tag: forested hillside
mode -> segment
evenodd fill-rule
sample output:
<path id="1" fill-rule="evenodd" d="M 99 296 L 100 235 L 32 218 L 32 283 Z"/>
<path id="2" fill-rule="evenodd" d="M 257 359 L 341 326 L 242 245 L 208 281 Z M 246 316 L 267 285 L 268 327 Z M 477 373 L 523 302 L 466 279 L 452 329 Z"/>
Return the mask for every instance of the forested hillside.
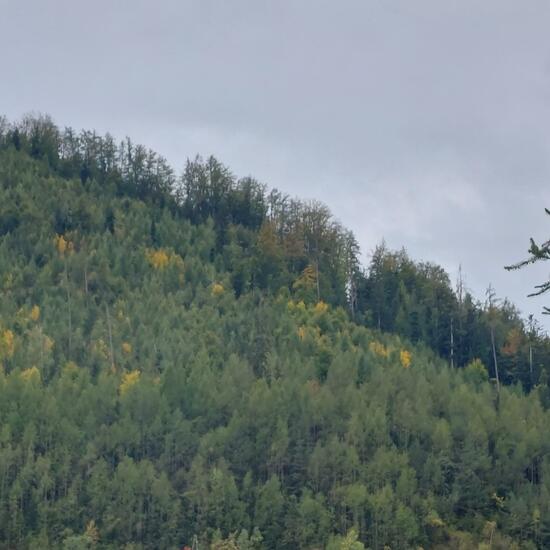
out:
<path id="1" fill-rule="evenodd" d="M 480 302 L 439 267 L 378 246 L 368 267 L 360 266 L 357 240 L 319 203 L 294 200 L 249 178 L 237 179 L 215 159 L 188 161 L 181 176 L 160 156 L 127 140 L 118 145 L 112 137 L 58 128 L 46 117 L 29 117 L 18 123 L 0 122 L 0 548 L 160 548 L 266 549 L 550 548 L 550 437 L 549 340 L 533 320 L 524 321 L 511 303 L 498 301 L 492 291 Z"/>

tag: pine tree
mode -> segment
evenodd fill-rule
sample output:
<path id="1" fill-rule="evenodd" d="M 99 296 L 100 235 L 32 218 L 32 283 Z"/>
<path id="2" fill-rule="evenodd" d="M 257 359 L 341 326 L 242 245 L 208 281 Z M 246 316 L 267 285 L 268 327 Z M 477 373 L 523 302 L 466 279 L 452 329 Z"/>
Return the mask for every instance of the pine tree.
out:
<path id="1" fill-rule="evenodd" d="M 531 237 L 529 252 L 530 256 L 526 259 L 514 264 L 504 267 L 508 270 L 517 270 L 529 265 L 542 261 L 550 260 L 550 240 L 548 240 L 539 245 Z M 528 295 L 529 297 L 538 296 L 550 291 L 550 280 L 549 280 L 535 286 L 536 290 Z M 544 305 L 543 313 L 550 314 L 550 308 Z M 545 208 L 546 215 L 550 215 L 550 210 Z"/>

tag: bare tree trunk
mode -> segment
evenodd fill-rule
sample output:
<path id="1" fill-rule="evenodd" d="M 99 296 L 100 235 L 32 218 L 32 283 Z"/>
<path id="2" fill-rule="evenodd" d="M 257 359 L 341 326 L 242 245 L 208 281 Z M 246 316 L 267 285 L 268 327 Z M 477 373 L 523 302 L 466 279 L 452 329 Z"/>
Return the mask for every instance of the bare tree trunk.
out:
<path id="1" fill-rule="evenodd" d="M 497 358 L 496 353 L 495 340 L 494 333 L 494 329 L 491 325 L 491 340 L 493 356 L 495 373 L 496 383 L 497 389 L 497 393 L 499 393 L 500 389 L 500 383 L 499 376 Z"/>
<path id="2" fill-rule="evenodd" d="M 71 302 L 71 298 L 69 284 L 69 277 L 68 272 L 67 261 L 65 258 L 65 282 L 67 295 L 68 311 L 68 329 L 69 333 L 68 338 L 68 356 L 70 359 L 72 352 L 72 317 Z"/>
<path id="3" fill-rule="evenodd" d="M 319 273 L 319 262 L 317 259 L 316 264 L 316 282 L 317 298 L 318 303 L 320 300 L 320 292 Z"/>
<path id="4" fill-rule="evenodd" d="M 533 354 L 532 345 L 530 342 L 529 347 L 529 363 L 530 375 L 530 379 L 531 387 L 533 384 Z"/>
<path id="5" fill-rule="evenodd" d="M 495 336 L 495 326 L 497 318 L 497 310 L 494 290 L 490 284 L 486 292 L 486 310 L 488 317 L 488 323 L 490 330 L 491 343 L 494 365 L 497 393 L 497 407 L 498 405 L 498 397 L 500 393 L 500 383 L 496 351 Z"/>
<path id="6" fill-rule="evenodd" d="M 108 304 L 106 304 L 106 312 L 108 329 L 109 341 L 110 349 L 111 369 L 115 369 L 114 353 L 112 335 L 112 330 L 110 317 Z"/>
<path id="7" fill-rule="evenodd" d="M 451 345 L 450 354 L 450 358 L 451 368 L 454 368 L 454 333 L 453 318 L 451 315 L 450 332 L 450 347 Z"/>
<path id="8" fill-rule="evenodd" d="M 86 261 L 84 269 L 84 274 L 85 290 L 85 294 L 88 295 L 88 286 L 87 267 L 87 258 Z"/>
<path id="9" fill-rule="evenodd" d="M 357 296 L 355 285 L 355 284 L 352 277 L 350 284 L 350 307 L 352 319 L 356 320 L 355 319 L 356 308 Z"/>

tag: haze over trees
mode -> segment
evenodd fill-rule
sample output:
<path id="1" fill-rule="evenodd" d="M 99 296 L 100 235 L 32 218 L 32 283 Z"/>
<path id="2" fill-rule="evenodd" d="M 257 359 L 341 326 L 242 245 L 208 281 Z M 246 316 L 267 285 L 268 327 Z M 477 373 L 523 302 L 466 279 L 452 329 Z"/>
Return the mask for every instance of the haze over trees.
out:
<path id="1" fill-rule="evenodd" d="M 48 117 L 28 117 L 17 123 L 0 121 L 0 548 L 180 548 L 198 543 L 201 548 L 229 549 L 542 548 L 550 546 L 549 340 L 533 319 L 523 320 L 511 302 L 498 300 L 491 290 L 481 303 L 437 265 L 412 260 L 407 253 L 378 244 L 367 267 L 360 266 L 357 239 L 321 204 L 293 199 L 250 178 L 238 179 L 215 158 L 188 160 L 182 174 L 176 174 L 163 158 L 128 139 L 119 144 L 112 137 L 58 128 Z"/>

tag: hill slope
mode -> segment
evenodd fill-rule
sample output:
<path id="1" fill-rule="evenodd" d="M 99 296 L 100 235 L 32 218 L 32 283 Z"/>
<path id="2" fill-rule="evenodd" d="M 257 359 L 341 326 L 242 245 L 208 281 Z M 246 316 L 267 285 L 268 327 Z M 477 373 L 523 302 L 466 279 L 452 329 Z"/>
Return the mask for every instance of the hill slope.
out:
<path id="1" fill-rule="evenodd" d="M 290 201 L 249 179 L 237 181 L 215 160 L 189 162 L 180 184 L 161 158 L 127 142 L 120 148 L 87 132 L 71 141 L 46 120 L 31 120 L 20 127 L 3 127 L 0 154 L 0 529 L 0 548 L 180 548 L 197 536 L 202 548 L 362 548 L 474 548 L 489 541 L 498 548 L 542 548 L 550 546 L 548 388 L 542 384 L 526 395 L 519 386 L 503 387 L 498 396 L 483 364 L 477 360 L 462 369 L 451 369 L 428 346 L 363 326 L 369 318 L 361 304 L 361 285 L 368 289 L 368 279 L 361 279 L 354 238 L 320 205 Z"/>

